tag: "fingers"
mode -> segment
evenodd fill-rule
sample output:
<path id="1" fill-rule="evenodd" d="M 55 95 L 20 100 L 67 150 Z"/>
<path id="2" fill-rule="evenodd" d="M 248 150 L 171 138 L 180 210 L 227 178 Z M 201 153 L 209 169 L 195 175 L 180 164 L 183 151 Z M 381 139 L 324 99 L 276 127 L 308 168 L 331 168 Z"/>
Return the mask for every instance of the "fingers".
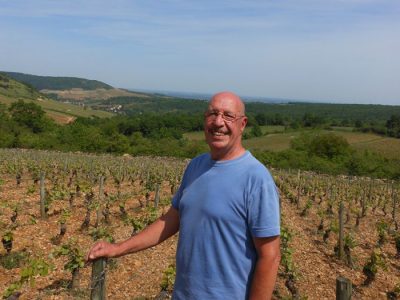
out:
<path id="1" fill-rule="evenodd" d="M 94 244 L 87 254 L 86 259 L 86 261 L 89 261 L 95 259 L 95 254 L 94 254 L 96 246 L 97 248 L 98 243 L 97 243 L 95 244 Z"/>
<path id="2" fill-rule="evenodd" d="M 107 257 L 109 256 L 109 252 L 108 250 L 110 246 L 110 244 L 106 242 L 102 241 L 100 241 L 93 245 L 91 249 L 89 251 L 86 258 L 86 261 L 92 261 L 98 258 L 103 257 Z"/>

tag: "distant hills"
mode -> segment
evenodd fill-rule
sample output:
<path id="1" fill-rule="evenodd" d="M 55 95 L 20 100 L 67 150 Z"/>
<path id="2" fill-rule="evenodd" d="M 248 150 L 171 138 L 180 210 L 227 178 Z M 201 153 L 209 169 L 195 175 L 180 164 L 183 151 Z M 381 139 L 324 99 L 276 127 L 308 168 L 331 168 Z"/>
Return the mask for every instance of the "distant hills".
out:
<path id="1" fill-rule="evenodd" d="M 72 77 L 55 77 L 31 75 L 13 72 L 0 72 L 0 102 L 8 104 L 19 99 L 27 99 L 31 101 L 39 101 L 41 106 L 50 105 L 44 108 L 48 113 L 51 111 L 66 114 L 70 116 L 110 116 L 116 113 L 123 115 L 139 115 L 145 113 L 172 113 L 177 112 L 201 115 L 207 106 L 207 100 L 211 95 L 195 93 L 155 92 L 140 92 L 114 88 L 109 85 L 99 81 Z M 251 121 L 256 117 L 259 124 L 289 124 L 289 120 L 300 122 L 306 118 L 312 118 L 330 120 L 342 125 L 351 124 L 358 120 L 362 120 L 371 124 L 384 124 L 392 115 L 400 113 L 400 106 L 374 105 L 313 103 L 300 102 L 278 99 L 259 99 L 242 97 L 247 100 L 246 109 Z"/>
<path id="2" fill-rule="evenodd" d="M 40 92 L 34 87 L 28 83 L 21 82 L 14 79 L 3 72 L 0 72 L 0 104 L 9 105 L 14 102 L 20 100 L 27 102 L 33 102 L 39 105 L 44 109 L 48 116 L 60 123 L 68 123 L 73 121 L 77 116 L 88 117 L 94 116 L 99 117 L 110 117 L 114 115 L 110 112 L 95 110 L 88 107 L 81 106 L 63 103 L 49 99 L 48 96 Z"/>
<path id="3" fill-rule="evenodd" d="M 105 90 L 113 89 L 113 87 L 107 84 L 100 81 L 81 78 L 75 77 L 63 77 L 41 76 L 21 73 L 13 72 L 0 72 L 16 80 L 30 85 L 36 89 L 40 91 L 45 89 L 52 90 L 67 90 L 76 88 L 86 90 L 107 89 Z"/>
<path id="4" fill-rule="evenodd" d="M 147 93 L 155 94 L 155 95 L 172 97 L 179 98 L 199 100 L 203 100 L 208 101 L 214 95 L 211 93 L 185 92 L 177 91 L 155 90 L 136 89 L 136 91 Z M 278 98 L 259 97 L 253 96 L 239 95 L 244 102 L 259 102 L 272 104 L 273 103 L 278 104 L 282 103 L 297 102 L 304 102 L 304 101 L 288 99 Z"/>
<path id="5" fill-rule="evenodd" d="M 0 73 L 20 82 L 24 83 L 28 86 L 37 90 L 55 100 L 77 104 L 87 100 L 94 101 L 98 100 L 101 101 L 116 97 L 149 97 L 149 95 L 145 93 L 138 93 L 122 89 L 118 89 L 98 80 L 92 80 L 75 77 L 62 77 L 42 76 L 13 72 L 0 71 Z"/>

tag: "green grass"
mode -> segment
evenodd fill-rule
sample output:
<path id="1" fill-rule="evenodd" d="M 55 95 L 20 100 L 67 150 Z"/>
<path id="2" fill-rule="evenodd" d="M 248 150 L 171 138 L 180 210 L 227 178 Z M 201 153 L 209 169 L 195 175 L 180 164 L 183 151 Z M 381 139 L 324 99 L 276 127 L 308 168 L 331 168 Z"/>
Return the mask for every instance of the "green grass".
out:
<path id="1" fill-rule="evenodd" d="M 40 97 L 41 97 L 41 95 L 37 90 L 22 83 L 6 77 L 5 76 L 0 74 L 0 95 L 2 95 L 6 97 L 17 99 L 36 99 Z"/>
<path id="2" fill-rule="evenodd" d="M 285 127 L 283 126 L 261 126 L 261 130 L 263 134 L 279 133 L 283 133 L 285 129 Z M 194 132 L 184 133 L 184 137 L 190 140 L 200 141 L 198 140 L 204 140 L 204 135 L 203 131 L 198 131 L 200 132 Z M 245 133 L 250 133 L 251 129 L 251 127 L 246 127 L 245 129 Z"/>
<path id="3" fill-rule="evenodd" d="M 250 150 L 259 150 L 280 151 L 288 149 L 290 146 L 290 142 L 292 139 L 300 134 L 300 132 L 292 132 L 290 133 L 277 133 L 265 135 L 260 137 L 256 137 L 244 140 L 243 143 L 245 147 Z"/>
<path id="4" fill-rule="evenodd" d="M 354 130 L 354 127 L 346 127 L 332 126 L 332 129 L 336 131 L 343 131 L 350 132 Z"/>
<path id="5" fill-rule="evenodd" d="M 359 151 L 363 151 L 367 150 L 378 153 L 389 159 L 399 159 L 400 147 L 400 139 L 385 137 L 370 133 L 353 132 L 348 128 L 342 128 L 338 127 L 331 131 L 325 130 L 317 130 L 311 129 L 303 131 L 315 134 L 332 132 L 345 138 L 353 148 Z M 263 126 L 262 130 L 265 135 L 244 140 L 243 143 L 246 149 L 263 151 L 267 150 L 272 151 L 282 151 L 290 148 L 290 143 L 292 139 L 300 135 L 302 131 L 301 131 L 284 132 L 284 126 Z M 183 134 L 187 139 L 199 141 L 204 139 L 204 132 L 191 132 Z M 252 128 L 245 128 L 249 132 Z M 268 133 L 269 132 L 277 132 L 275 133 Z"/>
<path id="6" fill-rule="evenodd" d="M 346 139 L 352 147 L 359 151 L 363 151 L 367 150 L 379 153 L 386 158 L 393 159 L 400 159 L 400 139 L 393 138 L 381 136 L 374 134 L 369 133 L 351 132 L 334 132 L 337 134 L 342 136 L 346 138 Z"/>
<path id="7" fill-rule="evenodd" d="M 204 132 L 202 131 L 194 131 L 196 132 L 192 132 L 184 133 L 183 136 L 189 140 L 197 141 L 201 141 L 205 139 Z"/>
<path id="8" fill-rule="evenodd" d="M 270 125 L 268 126 L 261 126 L 261 130 L 263 134 L 278 133 L 283 133 L 285 130 L 285 126 L 277 125 Z M 247 130 L 251 129 L 252 128 L 247 128 Z"/>
<path id="9" fill-rule="evenodd" d="M 77 117 L 90 117 L 95 116 L 101 118 L 112 117 L 114 114 L 104 111 L 97 110 L 93 110 L 89 108 L 86 110 L 76 105 L 69 104 L 63 103 L 48 99 L 36 100 L 29 99 L 23 98 L 18 98 L 28 102 L 32 102 L 41 106 L 51 118 L 54 115 L 68 117 L 68 116 Z M 18 100 L 18 99 L 7 97 L 0 95 L 0 103 L 6 104 L 7 106 L 14 102 Z"/>
<path id="10" fill-rule="evenodd" d="M 89 117 L 94 116 L 102 118 L 107 117 L 111 117 L 115 114 L 113 114 L 109 112 L 97 110 L 93 110 L 89 108 L 85 110 L 85 109 L 79 106 L 71 104 L 69 104 L 58 102 L 54 100 L 47 99 L 45 100 L 34 103 L 36 103 L 42 106 L 44 110 L 49 111 L 51 111 L 61 113 L 72 116 L 74 116 Z"/>

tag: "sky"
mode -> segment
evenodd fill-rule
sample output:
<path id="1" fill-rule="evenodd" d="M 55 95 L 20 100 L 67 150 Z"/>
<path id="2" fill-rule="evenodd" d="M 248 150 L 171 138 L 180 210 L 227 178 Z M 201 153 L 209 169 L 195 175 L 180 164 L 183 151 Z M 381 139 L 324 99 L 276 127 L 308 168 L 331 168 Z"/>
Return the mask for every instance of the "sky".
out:
<path id="1" fill-rule="evenodd" d="M 119 88 L 207 93 L 229 90 L 245 96 L 345 103 L 367 103 L 400 105 L 400 0 L 394 0 L 212 0 L 174 0 L 156 1 L 116 0 L 112 1 L 96 0 L 0 0 L 0 70 L 50 76 L 73 76 L 99 80 Z"/>

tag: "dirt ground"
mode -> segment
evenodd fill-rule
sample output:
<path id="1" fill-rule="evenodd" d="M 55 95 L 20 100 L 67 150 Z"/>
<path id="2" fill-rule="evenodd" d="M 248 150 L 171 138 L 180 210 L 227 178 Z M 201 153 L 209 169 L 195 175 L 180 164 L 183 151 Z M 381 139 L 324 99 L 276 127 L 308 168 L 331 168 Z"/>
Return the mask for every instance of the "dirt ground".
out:
<path id="1" fill-rule="evenodd" d="M 396 249 L 393 240 L 389 239 L 382 247 L 386 267 L 379 268 L 375 279 L 368 285 L 364 285 L 365 277 L 362 270 L 372 251 L 377 240 L 377 235 L 373 226 L 379 217 L 379 213 L 362 218 L 356 233 L 356 246 L 352 251 L 354 265 L 352 269 L 335 257 L 334 248 L 337 238 L 335 234 L 331 235 L 325 244 L 322 239 L 322 235 L 317 232 L 319 220 L 317 213 L 312 208 L 307 216 L 301 216 L 297 208 L 286 199 L 282 197 L 282 220 L 286 227 L 292 232 L 293 236 L 290 246 L 293 251 L 293 258 L 296 274 L 295 285 L 298 290 L 299 299 L 335 299 L 336 278 L 341 275 L 351 280 L 353 284 L 353 299 L 389 299 L 387 293 L 393 291 L 400 280 L 400 259 L 396 257 Z M 70 206 L 67 200 L 59 200 L 52 203 L 46 220 L 40 220 L 39 201 L 39 185 L 35 186 L 29 178 L 24 178 L 18 187 L 13 177 L 2 177 L 0 188 L 0 216 L 1 234 L 12 222 L 13 209 L 18 202 L 18 214 L 13 231 L 14 239 L 11 253 L 27 253 L 31 257 L 41 257 L 54 266 L 47 276 L 36 276 L 34 285 L 25 284 L 21 289 L 20 299 L 89 299 L 91 264 L 85 265 L 80 272 L 80 279 L 78 289 L 72 291 L 67 288 L 72 275 L 62 267 L 67 262 L 65 257 L 55 257 L 53 253 L 57 246 L 50 241 L 60 232 L 59 222 L 62 210 Z M 106 280 L 107 299 L 154 299 L 161 291 L 160 285 L 165 271 L 174 261 L 177 235 L 157 247 L 110 261 L 107 267 Z M 67 230 L 62 239 L 61 244 L 74 238 L 85 255 L 94 241 L 87 231 L 79 230 L 86 213 L 83 195 L 74 201 L 71 213 L 67 220 Z M 141 192 L 140 183 L 134 185 L 123 183 L 121 191 L 127 198 L 125 209 L 130 217 L 139 217 L 145 209 L 140 208 L 140 202 L 144 203 L 145 195 Z M 108 227 L 116 241 L 128 238 L 132 232 L 132 226 L 123 222 L 118 204 L 111 206 L 111 221 Z M 0 291 L 2 292 L 20 278 L 22 266 L 10 269 L 0 266 Z M 285 274 L 281 266 L 273 299 L 291 299 L 292 297 L 285 285 Z M 161 187 L 161 199 L 167 199 L 171 197 L 170 189 L 166 183 Z M 107 181 L 105 189 L 110 196 L 115 192 L 115 187 Z M 1 246 L 0 259 L 4 260 L 9 254 Z M 93 210 L 89 230 L 94 228 L 95 213 Z M 168 204 L 158 209 L 159 215 L 166 211 Z M 356 222 L 352 218 L 348 224 Z M 155 194 L 150 194 L 152 200 Z"/>

